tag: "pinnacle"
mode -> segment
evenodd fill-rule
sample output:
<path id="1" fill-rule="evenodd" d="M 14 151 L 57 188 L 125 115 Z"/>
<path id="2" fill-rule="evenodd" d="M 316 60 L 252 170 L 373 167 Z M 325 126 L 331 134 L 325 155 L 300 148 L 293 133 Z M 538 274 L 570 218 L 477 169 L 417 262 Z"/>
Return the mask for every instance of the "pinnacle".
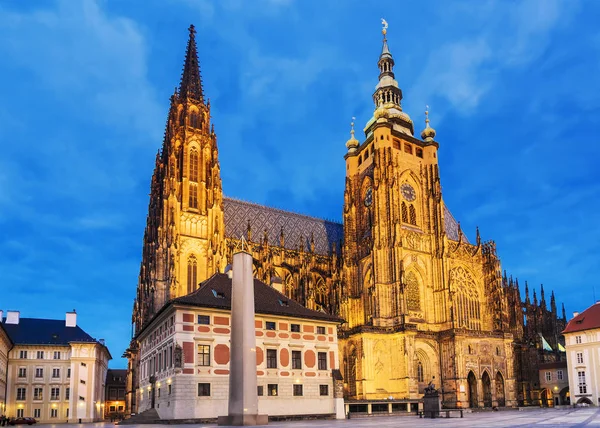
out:
<path id="1" fill-rule="evenodd" d="M 185 60 L 179 89 L 179 93 L 180 97 L 189 97 L 199 101 L 203 101 L 203 91 L 196 45 L 195 34 L 196 33 L 194 25 L 190 25 L 189 30 L 189 38 L 186 50 Z"/>

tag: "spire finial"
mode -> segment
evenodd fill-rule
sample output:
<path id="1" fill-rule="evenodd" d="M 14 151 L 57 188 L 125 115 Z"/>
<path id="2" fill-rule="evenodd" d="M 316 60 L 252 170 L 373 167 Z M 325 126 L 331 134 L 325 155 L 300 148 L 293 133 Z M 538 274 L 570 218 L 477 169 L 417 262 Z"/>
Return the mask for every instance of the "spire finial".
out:
<path id="1" fill-rule="evenodd" d="M 350 132 L 351 136 L 349 140 L 346 142 L 346 146 L 348 150 L 349 153 L 354 153 L 359 145 L 359 143 L 356 139 L 354 135 L 355 133 L 354 127 L 354 123 L 356 119 L 355 117 L 352 117 L 351 127 L 351 131 Z"/>
<path id="2" fill-rule="evenodd" d="M 434 129 L 430 127 L 429 110 L 429 106 L 427 105 L 426 104 L 425 117 L 426 128 L 422 131 L 421 136 L 424 141 L 433 141 L 435 137 L 436 133 Z"/>
<path id="3" fill-rule="evenodd" d="M 182 98 L 188 96 L 199 101 L 203 101 L 203 92 L 198 59 L 197 52 L 197 48 L 195 38 L 196 31 L 193 23 L 189 28 L 189 37 L 187 46 L 185 60 L 180 85 L 179 90 L 179 94 Z"/>
<path id="4" fill-rule="evenodd" d="M 385 40 L 387 32 L 388 25 L 387 21 L 383 18 L 381 18 L 382 29 L 382 33 L 384 37 L 384 41 Z"/>

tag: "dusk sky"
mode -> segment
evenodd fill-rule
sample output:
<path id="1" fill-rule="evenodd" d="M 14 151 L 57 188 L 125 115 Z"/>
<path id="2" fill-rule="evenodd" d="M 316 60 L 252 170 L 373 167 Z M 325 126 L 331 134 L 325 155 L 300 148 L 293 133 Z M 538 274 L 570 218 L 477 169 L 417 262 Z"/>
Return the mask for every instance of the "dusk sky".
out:
<path id="1" fill-rule="evenodd" d="M 403 107 L 421 133 L 426 105 L 430 106 L 431 125 L 437 130 L 441 179 L 446 203 L 473 243 L 477 225 L 484 240 L 495 239 L 503 269 L 538 291 L 543 282 L 548 303 L 551 289 L 567 309 L 567 318 L 591 305 L 600 295 L 600 197 L 600 120 L 600 2 L 590 0 L 486 1 L 243 0 L 47 1 L 2 0 L 0 8 L 0 310 L 19 310 L 22 317 L 63 318 L 66 311 L 77 309 L 79 325 L 95 338 L 104 338 L 114 358 L 110 367 L 126 367 L 121 355 L 131 339 L 131 313 L 140 263 L 150 181 L 156 152 L 161 146 L 170 96 L 179 82 L 190 23 L 195 25 L 205 96 L 211 100 L 225 195 L 341 222 L 345 168 L 343 157 L 353 115 L 360 131 L 373 114 L 372 94 L 377 82 L 377 62 L 382 42 L 381 17 L 389 23 L 388 42 L 396 64 L 396 77 L 404 94 Z"/>

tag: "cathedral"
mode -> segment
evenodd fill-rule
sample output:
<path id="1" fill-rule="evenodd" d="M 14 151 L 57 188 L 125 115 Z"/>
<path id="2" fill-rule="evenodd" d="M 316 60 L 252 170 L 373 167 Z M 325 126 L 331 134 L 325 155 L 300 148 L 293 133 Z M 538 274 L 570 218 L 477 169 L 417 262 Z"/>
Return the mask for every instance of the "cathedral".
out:
<path id="1" fill-rule="evenodd" d="M 423 131 L 418 133 L 412 120 L 402 107 L 403 93 L 394 77 L 394 61 L 384 29 L 375 90 L 372 96 L 374 111 L 358 139 L 353 128 L 346 144 L 346 172 L 341 224 L 225 197 L 221 181 L 217 135 L 211 121 L 211 107 L 203 92 L 194 29 L 191 25 L 180 84 L 171 98 L 163 144 L 156 156 L 138 284 L 132 317 L 134 337 L 126 354 L 130 361 L 129 391 L 136 389 L 135 376 L 138 346 L 134 336 L 172 299 L 187 295 L 216 272 L 224 272 L 242 238 L 253 256 L 255 277 L 275 287 L 307 308 L 333 314 L 346 321 L 338 327 L 340 368 L 346 400 L 419 399 L 429 382 L 439 389 L 444 407 L 483 407 L 539 404 L 538 363 L 563 359 L 559 348 L 566 319 L 558 317 L 553 293 L 548 310 L 542 288 L 540 301 L 530 301 L 528 289 L 522 303 L 518 281 L 503 275 L 494 241 L 483 241 L 477 229 L 475 242 L 470 242 L 444 202 L 438 158 L 439 144 L 427 114 Z"/>

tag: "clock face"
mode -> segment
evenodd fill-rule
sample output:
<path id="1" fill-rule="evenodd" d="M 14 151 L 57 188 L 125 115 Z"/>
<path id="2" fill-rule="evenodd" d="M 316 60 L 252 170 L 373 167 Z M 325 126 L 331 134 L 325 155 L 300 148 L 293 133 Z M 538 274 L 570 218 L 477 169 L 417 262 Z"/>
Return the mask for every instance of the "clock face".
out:
<path id="1" fill-rule="evenodd" d="M 371 206 L 372 202 L 372 188 L 370 187 L 366 189 L 364 200 L 364 205 L 368 207 Z"/>
<path id="2" fill-rule="evenodd" d="M 416 197 L 416 193 L 412 186 L 408 183 L 404 183 L 401 187 L 401 192 L 404 198 L 405 199 L 409 202 L 410 202 L 414 201 Z"/>

